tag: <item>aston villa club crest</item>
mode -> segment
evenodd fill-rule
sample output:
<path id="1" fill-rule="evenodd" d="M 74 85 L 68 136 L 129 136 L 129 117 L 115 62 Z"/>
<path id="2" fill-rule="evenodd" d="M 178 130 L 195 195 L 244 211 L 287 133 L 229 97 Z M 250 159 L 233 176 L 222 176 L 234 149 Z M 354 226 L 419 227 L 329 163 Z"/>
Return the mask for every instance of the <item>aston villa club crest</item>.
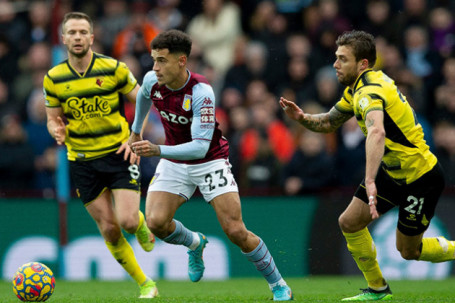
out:
<path id="1" fill-rule="evenodd" d="M 192 95 L 189 95 L 185 94 L 182 105 L 182 108 L 186 111 L 190 111 L 192 106 Z"/>

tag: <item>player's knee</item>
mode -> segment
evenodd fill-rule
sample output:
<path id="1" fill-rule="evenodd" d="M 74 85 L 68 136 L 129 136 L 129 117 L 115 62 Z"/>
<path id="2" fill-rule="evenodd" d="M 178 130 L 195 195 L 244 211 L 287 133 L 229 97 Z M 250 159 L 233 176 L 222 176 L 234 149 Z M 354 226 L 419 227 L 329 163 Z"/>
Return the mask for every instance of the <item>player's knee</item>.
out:
<path id="1" fill-rule="evenodd" d="M 243 224 L 230 224 L 224 228 L 224 231 L 227 236 L 233 243 L 238 245 L 246 240 L 248 236 L 248 232 L 244 226 Z"/>
<path id="2" fill-rule="evenodd" d="M 420 256 L 420 251 L 416 249 L 399 249 L 399 251 L 403 259 L 408 260 L 418 260 Z"/>
<path id="3" fill-rule="evenodd" d="M 100 226 L 100 231 L 104 239 L 108 242 L 115 244 L 117 243 L 121 236 L 121 231 L 119 226 L 113 223 L 105 223 Z"/>
<path id="4" fill-rule="evenodd" d="M 119 218 L 119 223 L 123 230 L 124 230 L 131 234 L 136 232 L 136 231 L 138 227 L 138 220 L 133 216 L 129 216 L 131 217 L 127 217 Z"/>
<path id="5" fill-rule="evenodd" d="M 352 215 L 351 217 L 343 213 L 339 216 L 338 221 L 338 223 L 341 230 L 346 233 L 354 233 L 359 231 L 366 227 L 365 226 L 362 222 L 361 222 L 357 220 L 353 220 Z"/>
<path id="6" fill-rule="evenodd" d="M 146 219 L 147 225 L 153 234 L 161 239 L 166 237 L 168 235 L 168 231 L 170 228 L 170 224 L 172 221 L 162 219 L 162 218 L 155 216 Z"/>
<path id="7" fill-rule="evenodd" d="M 354 227 L 351 220 L 348 219 L 347 216 L 343 215 L 345 214 L 343 213 L 339 216 L 338 221 L 338 222 L 340 229 L 344 232 L 352 232 L 354 229 Z"/>

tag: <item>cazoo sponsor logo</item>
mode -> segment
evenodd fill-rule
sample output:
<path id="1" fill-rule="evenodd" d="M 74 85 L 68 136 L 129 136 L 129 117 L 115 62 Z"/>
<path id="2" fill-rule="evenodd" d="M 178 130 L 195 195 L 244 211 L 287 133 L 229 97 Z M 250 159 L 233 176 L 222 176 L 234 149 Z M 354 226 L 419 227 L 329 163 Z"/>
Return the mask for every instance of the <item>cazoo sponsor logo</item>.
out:
<path id="1" fill-rule="evenodd" d="M 190 118 L 188 118 L 184 116 L 179 116 L 175 114 L 171 113 L 167 113 L 164 111 L 160 111 L 160 115 L 166 120 L 173 123 L 180 124 L 187 124 L 191 122 L 192 121 L 192 117 Z"/>

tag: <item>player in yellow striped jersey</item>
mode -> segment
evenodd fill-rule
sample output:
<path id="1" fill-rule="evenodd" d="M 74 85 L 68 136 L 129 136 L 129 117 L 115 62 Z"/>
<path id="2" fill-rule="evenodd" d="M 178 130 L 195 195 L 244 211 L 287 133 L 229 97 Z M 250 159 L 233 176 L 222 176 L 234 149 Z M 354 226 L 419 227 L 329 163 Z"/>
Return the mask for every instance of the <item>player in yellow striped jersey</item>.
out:
<path id="1" fill-rule="evenodd" d="M 396 246 L 404 259 L 437 262 L 453 260 L 455 251 L 455 241 L 449 241 L 442 237 L 424 238 L 424 233 L 434 215 L 435 208 L 445 183 L 442 171 L 437 159 L 430 151 L 424 139 L 424 133 L 411 107 L 392 80 L 381 71 L 372 70 L 376 60 L 376 49 L 373 36 L 362 31 L 352 31 L 342 34 L 337 40 L 336 60 L 334 65 L 339 83 L 347 86 L 341 98 L 329 112 L 311 115 L 303 112 L 294 102 L 281 98 L 280 105 L 288 116 L 310 130 L 318 132 L 333 132 L 349 119 L 354 116 L 366 137 L 366 166 L 365 177 L 355 193 L 351 202 L 339 218 L 339 224 L 347 243 L 347 247 L 367 281 L 368 287 L 359 295 L 343 299 L 343 301 L 371 301 L 392 299 L 392 293 L 380 270 L 376 257 L 376 248 L 367 227 L 371 222 L 394 207 L 399 208 L 396 236 Z"/>
<path id="2" fill-rule="evenodd" d="M 118 93 L 124 94 L 129 101 L 134 102 L 139 88 L 137 81 L 125 64 L 109 57 L 93 52 L 91 48 L 94 39 L 92 19 L 84 13 L 72 12 L 66 14 L 62 23 L 62 39 L 67 48 L 68 59 L 49 70 L 43 81 L 46 106 L 48 131 L 58 144 L 66 144 L 71 175 L 76 187 L 77 192 L 87 210 L 95 221 L 113 256 L 128 273 L 140 286 L 140 298 L 152 298 L 158 295 L 155 282 L 146 276 L 137 262 L 134 252 L 122 233 L 122 228 L 128 232 L 135 235 L 144 250 L 151 251 L 154 246 L 155 238 L 146 225 L 143 214 L 139 211 L 140 199 L 140 180 L 139 159 L 130 149 L 127 143 L 129 136 L 129 126 L 123 114 L 123 104 Z"/>

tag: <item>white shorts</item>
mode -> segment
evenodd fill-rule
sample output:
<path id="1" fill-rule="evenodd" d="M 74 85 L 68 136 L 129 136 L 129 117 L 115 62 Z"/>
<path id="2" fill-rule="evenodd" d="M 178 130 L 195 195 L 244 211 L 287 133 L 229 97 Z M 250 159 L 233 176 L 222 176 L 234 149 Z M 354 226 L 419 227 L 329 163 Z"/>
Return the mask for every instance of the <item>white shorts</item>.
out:
<path id="1" fill-rule="evenodd" d="M 215 197 L 228 192 L 238 192 L 238 187 L 231 170 L 232 165 L 225 159 L 219 159 L 200 164 L 185 164 L 175 163 L 165 159 L 161 159 L 156 169 L 155 174 L 150 183 L 148 191 L 162 191 L 180 195 L 188 201 L 194 193 L 197 186 L 207 202 L 212 201 Z"/>

